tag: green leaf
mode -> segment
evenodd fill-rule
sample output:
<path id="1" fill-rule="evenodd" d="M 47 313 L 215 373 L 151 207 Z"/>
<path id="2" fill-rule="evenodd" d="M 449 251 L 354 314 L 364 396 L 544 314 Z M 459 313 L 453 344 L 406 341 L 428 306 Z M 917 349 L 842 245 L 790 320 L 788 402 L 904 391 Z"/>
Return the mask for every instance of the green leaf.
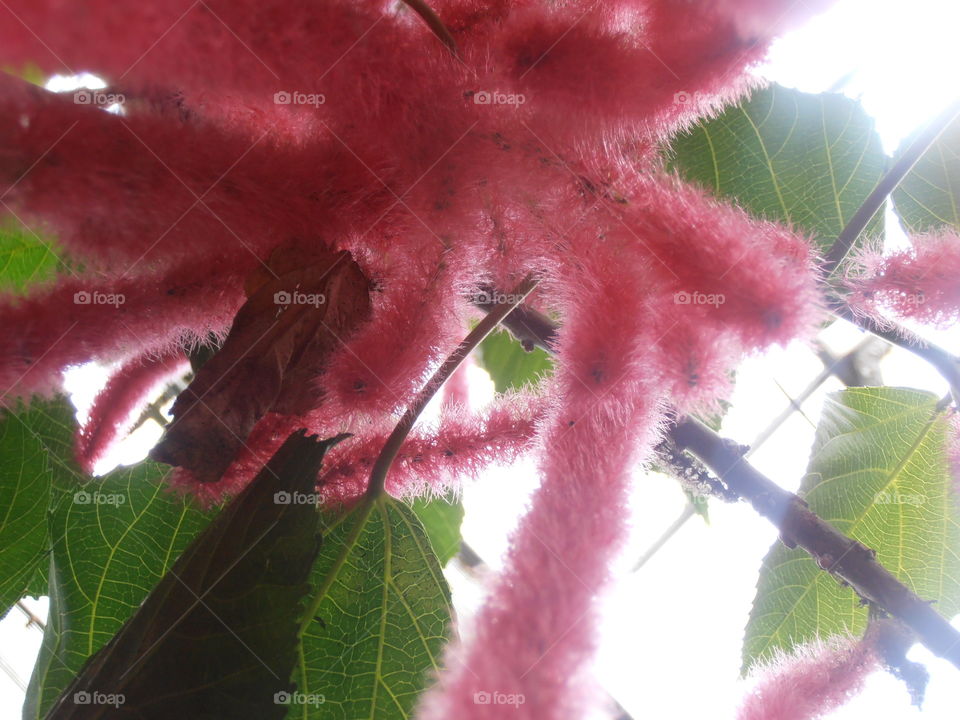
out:
<path id="1" fill-rule="evenodd" d="M 879 561 L 920 597 L 937 603 L 938 609 L 949 618 L 960 611 L 960 531 L 947 458 L 947 419 L 936 409 L 937 399 L 933 394 L 910 389 L 883 387 L 879 388 L 852 388 L 830 395 L 818 427 L 809 466 L 799 493 L 820 517 L 877 552 Z M 866 627 L 867 613 L 851 589 L 843 587 L 800 548 L 790 550 L 778 541 L 766 556 L 761 569 L 755 601 L 745 635 L 744 668 L 763 658 L 768 658 L 776 648 L 787 649 L 800 642 L 845 631 L 860 632 Z"/>
<path id="2" fill-rule="evenodd" d="M 38 588 L 35 580 L 47 558 L 49 540 L 47 516 L 51 498 L 51 489 L 56 477 L 61 482 L 72 480 L 76 475 L 58 460 L 71 446 L 74 410 L 68 401 L 62 398 L 55 402 L 45 403 L 38 401 L 26 409 L 0 412 L 0 556 L 0 614 L 5 614 L 16 601 L 29 592 L 43 594 L 47 588 Z"/>
<path id="3" fill-rule="evenodd" d="M 893 192 L 894 208 L 908 232 L 914 234 L 931 230 L 947 225 L 960 231 L 960 119 L 955 119 L 918 161 Z M 905 139 L 895 155 L 899 156 L 915 140 L 915 136 Z"/>
<path id="4" fill-rule="evenodd" d="M 313 576 L 316 590 L 314 618 L 303 635 L 299 674 L 295 676 L 299 691 L 307 698 L 323 697 L 323 704 L 305 704 L 292 708 L 288 718 L 319 718 L 337 720 L 410 718 L 415 701 L 439 666 L 451 614 L 450 593 L 426 534 L 413 509 L 389 497 L 362 504 L 340 516 L 328 514 L 329 527 Z"/>
<path id="5" fill-rule="evenodd" d="M 163 479 L 169 467 L 147 462 L 118 470 L 82 485 L 62 485 L 55 495 L 49 522 L 52 549 L 48 571 L 50 604 L 49 617 L 36 666 L 28 689 L 23 718 L 41 718 L 90 656 L 110 640 L 161 579 L 187 545 L 209 521 L 213 513 L 198 510 L 171 494 Z M 70 447 L 56 461 L 66 465 Z"/>
<path id="6" fill-rule="evenodd" d="M 47 75 L 34 63 L 27 63 L 19 67 L 10 65 L 5 65 L 0 67 L 0 71 L 19 77 L 24 80 L 38 86 L 43 87 L 47 81 Z"/>
<path id="7" fill-rule="evenodd" d="M 114 717 L 118 705 L 126 718 L 231 717 L 282 718 L 287 712 L 305 599 L 310 591 L 309 576 L 320 546 L 319 521 L 314 490 L 324 451 L 342 438 L 319 442 L 302 431 L 290 436 L 252 483 L 194 540 L 122 629 L 90 662 L 63 693 L 47 718 L 53 720 Z"/>
<path id="8" fill-rule="evenodd" d="M 411 503 L 411 507 L 423 525 L 432 547 L 441 565 L 445 566 L 459 551 L 461 540 L 461 526 L 464 515 L 464 510 L 461 502 L 451 497 L 440 497 L 435 499 L 418 498 Z"/>
<path id="9" fill-rule="evenodd" d="M 511 388 L 519 388 L 527 384 L 536 384 L 542 376 L 550 373 L 553 366 L 551 357 L 542 349 L 536 348 L 531 352 L 526 352 L 519 342 L 514 339 L 505 329 L 488 336 L 479 346 L 478 364 L 490 374 L 498 393 Z"/>
<path id="10" fill-rule="evenodd" d="M 7 291 L 23 292 L 29 285 L 42 282 L 52 278 L 61 262 L 48 240 L 42 240 L 30 231 L 6 224 L 0 226 L 0 292 Z"/>
<path id="11" fill-rule="evenodd" d="M 836 94 L 809 94 L 775 85 L 755 92 L 750 99 L 676 137 L 671 145 L 671 167 L 686 179 L 700 184 L 721 197 L 734 200 L 754 215 L 787 223 L 816 237 L 822 249 L 828 248 L 886 171 L 887 160 L 873 122 L 857 102 Z M 877 231 L 883 218 L 877 216 L 868 230 Z"/>

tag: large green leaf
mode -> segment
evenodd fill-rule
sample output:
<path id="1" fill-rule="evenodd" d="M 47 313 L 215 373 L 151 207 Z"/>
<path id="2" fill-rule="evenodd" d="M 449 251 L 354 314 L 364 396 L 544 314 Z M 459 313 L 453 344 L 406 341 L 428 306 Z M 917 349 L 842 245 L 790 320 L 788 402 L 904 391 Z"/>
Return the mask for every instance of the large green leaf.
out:
<path id="1" fill-rule="evenodd" d="M 823 249 L 829 246 L 876 185 L 886 169 L 887 160 L 873 122 L 857 102 L 836 94 L 809 94 L 775 85 L 755 92 L 750 99 L 676 137 L 671 145 L 671 165 L 684 178 L 700 184 L 722 197 L 732 199 L 757 216 L 788 223 L 815 236 Z M 881 219 L 878 215 L 870 229 L 876 230 Z"/>
<path id="2" fill-rule="evenodd" d="M 415 513 L 405 503 L 383 497 L 338 516 L 328 514 L 329 527 L 313 576 L 317 588 L 316 611 L 303 636 L 300 669 L 294 677 L 304 702 L 291 708 L 288 718 L 318 718 L 338 720 L 410 718 L 415 701 L 439 666 L 451 612 L 449 591 L 428 538 Z"/>
<path id="3" fill-rule="evenodd" d="M 5 223 L 0 225 L 0 291 L 11 291 L 21 292 L 30 284 L 41 282 L 53 276 L 60 262 L 49 241 L 41 239 L 29 231 Z"/>
<path id="4" fill-rule="evenodd" d="M 0 413 L 0 527 L 0 615 L 4 613 L 28 591 L 44 593 L 47 589 L 35 587 L 33 582 L 42 563 L 46 561 L 49 542 L 47 517 L 53 485 L 68 482 L 76 477 L 73 471 L 60 461 L 71 444 L 74 408 L 62 397 L 53 403 L 36 402 L 28 408 Z"/>
<path id="5" fill-rule="evenodd" d="M 549 354 L 537 347 L 529 353 L 505 329 L 489 335 L 480 345 L 477 356 L 478 364 L 488 372 L 494 382 L 497 393 L 509 389 L 537 383 L 541 377 L 552 371 L 553 364 Z"/>
<path id="6" fill-rule="evenodd" d="M 464 508 L 459 500 L 451 496 L 430 499 L 418 498 L 411 503 L 411 507 L 421 522 L 441 566 L 445 566 L 458 552 L 461 544 L 461 526 L 464 516 Z"/>
<path id="7" fill-rule="evenodd" d="M 49 617 L 36 666 L 28 689 L 23 718 L 41 718 L 89 657 L 110 640 L 169 569 L 188 543 L 207 525 L 213 513 L 201 511 L 171 494 L 163 479 L 169 467 L 147 462 L 124 468 L 84 484 L 62 485 L 55 494 L 49 522 L 52 549 L 48 571 L 50 604 Z M 68 464 L 69 448 L 52 448 L 52 456 L 64 451 L 53 462 Z"/>
<path id="8" fill-rule="evenodd" d="M 942 133 L 938 139 L 924 154 L 895 190 L 893 196 L 895 210 L 909 233 L 918 233 L 944 226 L 950 226 L 960 231 L 960 117 Z M 915 137 L 907 138 L 897 152 L 898 156 L 912 143 Z"/>
<path id="9" fill-rule="evenodd" d="M 311 569 L 320 546 L 319 521 L 314 491 L 317 476 L 325 450 L 341 438 L 319 442 L 302 431 L 291 435 L 256 478 L 194 540 L 118 634 L 92 659 L 61 695 L 47 720 L 124 717 L 163 720 L 170 718 L 281 718 L 287 714 L 286 700 L 294 689 L 290 678 L 298 656 L 297 649 Z"/>
<path id="10" fill-rule="evenodd" d="M 819 424 L 809 466 L 799 492 L 815 513 L 845 533 L 877 551 L 879 561 L 922 598 L 936 602 L 939 610 L 949 618 L 960 610 L 960 530 L 946 454 L 947 420 L 936 410 L 937 398 L 929 393 L 908 389 L 884 387 L 880 388 L 852 388 L 830 395 Z M 788 549 L 778 541 L 766 556 L 761 569 L 755 601 L 745 635 L 744 668 L 779 648 L 786 649 L 817 636 L 826 636 L 845 631 L 859 632 L 866 626 L 867 612 L 851 589 L 840 585 L 834 577 L 821 570 L 802 549 Z"/>

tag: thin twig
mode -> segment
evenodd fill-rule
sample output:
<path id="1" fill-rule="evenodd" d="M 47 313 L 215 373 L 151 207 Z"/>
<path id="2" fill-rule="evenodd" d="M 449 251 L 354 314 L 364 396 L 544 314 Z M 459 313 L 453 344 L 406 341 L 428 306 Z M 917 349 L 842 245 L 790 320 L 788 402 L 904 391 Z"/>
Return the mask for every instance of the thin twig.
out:
<path id="1" fill-rule="evenodd" d="M 681 529 L 686 522 L 696 514 L 696 509 L 692 503 L 688 502 L 681 514 L 661 535 L 647 550 L 638 560 L 632 568 L 630 572 L 637 572 Z"/>
<path id="2" fill-rule="evenodd" d="M 186 386 L 178 380 L 170 384 L 162 393 L 158 398 L 146 406 L 134 424 L 127 433 L 129 435 L 136 431 L 148 420 L 153 419 L 159 426 L 164 427 L 169 424 L 169 420 L 163 415 L 162 410 L 163 406 L 180 394 Z"/>
<path id="3" fill-rule="evenodd" d="M 855 314 L 846 304 L 840 301 L 833 301 L 829 306 L 834 315 L 850 322 L 858 327 L 916 355 L 934 367 L 948 383 L 955 403 L 960 404 L 960 360 L 945 349 L 924 339 L 911 331 L 886 319 L 881 323 L 867 316 Z"/>
<path id="4" fill-rule="evenodd" d="M 836 270 L 873 217 L 883 206 L 890 195 L 923 155 L 960 112 L 960 100 L 956 100 L 945 110 L 929 123 L 881 179 L 877 185 L 843 229 L 825 256 L 824 270 L 824 278 L 829 278 Z"/>
<path id="5" fill-rule="evenodd" d="M 422 18 L 430 29 L 455 56 L 459 56 L 455 40 L 434 10 L 423 0 L 402 0 Z"/>
<path id="6" fill-rule="evenodd" d="M 845 355 L 839 358 L 821 358 L 824 363 L 824 368 L 807 386 L 796 398 L 790 398 L 790 405 L 786 408 L 762 431 L 755 438 L 745 456 L 749 457 L 778 430 L 781 425 L 796 411 L 801 411 L 801 407 L 823 383 L 836 374 L 841 367 L 847 362 L 851 362 L 872 342 L 877 342 L 869 338 L 860 342 L 855 348 Z"/>
<path id="7" fill-rule="evenodd" d="M 31 611 L 22 600 L 17 600 L 16 607 L 27 617 L 27 627 L 34 627 L 40 631 L 43 632 L 46 626 L 44 621 Z"/>
<path id="8" fill-rule="evenodd" d="M 489 312 L 466 337 L 430 379 L 404 414 L 390 435 L 372 467 L 365 498 L 374 499 L 383 493 L 387 474 L 402 445 L 422 411 L 447 379 L 467 357 L 474 348 L 508 316 L 516 309 L 536 286 L 539 281 L 532 276 L 527 276 L 512 293 L 504 297 L 506 302 L 496 304 Z"/>
<path id="9" fill-rule="evenodd" d="M 25 693 L 27 690 L 27 685 L 20 677 L 12 666 L 0 655 L 0 668 L 21 691 Z"/>

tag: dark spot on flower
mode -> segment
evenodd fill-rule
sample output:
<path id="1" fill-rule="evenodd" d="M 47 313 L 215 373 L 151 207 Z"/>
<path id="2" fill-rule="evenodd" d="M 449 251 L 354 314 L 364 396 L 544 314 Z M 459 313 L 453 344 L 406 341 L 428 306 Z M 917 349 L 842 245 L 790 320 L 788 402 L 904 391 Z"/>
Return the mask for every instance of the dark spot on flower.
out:
<path id="1" fill-rule="evenodd" d="M 607 378 L 607 374 L 605 369 L 601 364 L 597 364 L 591 369 L 590 374 L 594 379 L 597 384 L 603 384 Z"/>
<path id="2" fill-rule="evenodd" d="M 767 328 L 774 330 L 778 329 L 781 325 L 783 321 L 782 313 L 778 310 L 774 309 L 769 309 L 763 313 L 762 319 Z"/>

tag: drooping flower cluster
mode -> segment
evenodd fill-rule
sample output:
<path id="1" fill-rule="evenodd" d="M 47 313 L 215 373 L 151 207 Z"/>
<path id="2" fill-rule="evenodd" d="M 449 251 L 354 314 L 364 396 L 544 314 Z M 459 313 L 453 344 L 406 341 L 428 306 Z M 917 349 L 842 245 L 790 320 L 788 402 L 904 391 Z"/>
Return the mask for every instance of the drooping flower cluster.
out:
<path id="1" fill-rule="evenodd" d="M 960 314 L 960 235 L 951 229 L 912 236 L 910 249 L 885 256 L 874 250 L 863 251 L 858 257 L 848 282 L 851 292 L 849 300 L 856 310 L 881 319 L 884 310 L 892 310 L 897 316 L 935 325 L 945 325 L 957 320 Z"/>
<path id="2" fill-rule="evenodd" d="M 189 366 L 187 359 L 180 352 L 164 357 L 141 357 L 132 359 L 113 374 L 107 385 L 98 395 L 85 424 L 80 429 L 77 439 L 76 456 L 81 467 L 85 472 L 93 474 L 96 465 L 104 456 L 113 444 L 122 439 L 136 419 L 135 415 L 149 399 L 152 392 L 170 380 L 183 376 Z"/>
<path id="3" fill-rule="evenodd" d="M 858 640 L 851 637 L 836 637 L 798 647 L 790 656 L 782 654 L 759 671 L 761 677 L 739 711 L 738 720 L 816 720 L 836 709 L 861 690 L 866 677 L 881 665 L 874 647 L 876 636 L 868 632 L 865 638 Z"/>
<path id="4" fill-rule="evenodd" d="M 63 73 L 93 71 L 109 83 L 104 91 L 58 97 L 8 76 L 0 81 L 0 198 L 4 212 L 54 233 L 72 268 L 55 285 L 0 304 L 0 378 L 5 400 L 55 389 L 64 366 L 93 360 L 122 361 L 191 349 L 215 336 L 239 363 L 248 354 L 236 339 L 251 327 L 286 328 L 281 345 L 244 340 L 259 355 L 245 374 L 204 378 L 184 412 L 199 412 L 217 387 L 255 394 L 258 405 L 218 431 L 229 454 L 198 476 L 182 470 L 174 481 L 208 499 L 240 489 L 293 428 L 356 435 L 335 450 L 322 481 L 329 497 L 344 501 L 364 490 L 363 465 L 428 374 L 462 337 L 480 287 L 507 291 L 530 272 L 543 278 L 530 302 L 561 319 L 556 375 L 542 388 L 546 404 L 495 405 L 481 417 L 465 416 L 407 442 L 409 459 L 387 480 L 391 493 L 417 492 L 491 460 L 509 458 L 532 442 L 541 454 L 542 487 L 514 542 L 507 569 L 481 619 L 478 645 L 451 651 L 450 672 L 424 704 L 427 717 L 490 718 L 496 709 L 471 702 L 476 691 L 518 692 L 528 699 L 514 718 L 577 717 L 579 670 L 592 645 L 591 603 L 622 537 L 629 469 L 654 439 L 667 403 L 683 409 L 708 406 L 725 388 L 728 370 L 745 351 L 804 335 L 817 320 L 818 299 L 811 245 L 786 228 L 757 220 L 664 173 L 657 148 L 672 133 L 735 98 L 751 84 L 745 71 L 799 7 L 789 0 L 620 0 L 553 2 L 522 0 L 442 0 L 435 8 L 457 44 L 455 55 L 404 4 L 305 0 L 169 2 L 10 0 L 0 8 L 0 64 Z M 304 258 L 317 250 L 349 257 L 369 283 L 369 316 L 346 318 L 329 350 L 309 352 L 297 292 L 318 309 L 324 292 L 305 292 L 294 265 L 281 272 L 272 258 Z M 212 417 L 236 406 L 216 394 Z M 302 396 L 292 389 L 306 378 L 316 386 Z M 122 115 L 101 112 L 104 103 L 121 103 Z M 102 443 L 90 441 L 80 454 L 99 454 Z"/>

